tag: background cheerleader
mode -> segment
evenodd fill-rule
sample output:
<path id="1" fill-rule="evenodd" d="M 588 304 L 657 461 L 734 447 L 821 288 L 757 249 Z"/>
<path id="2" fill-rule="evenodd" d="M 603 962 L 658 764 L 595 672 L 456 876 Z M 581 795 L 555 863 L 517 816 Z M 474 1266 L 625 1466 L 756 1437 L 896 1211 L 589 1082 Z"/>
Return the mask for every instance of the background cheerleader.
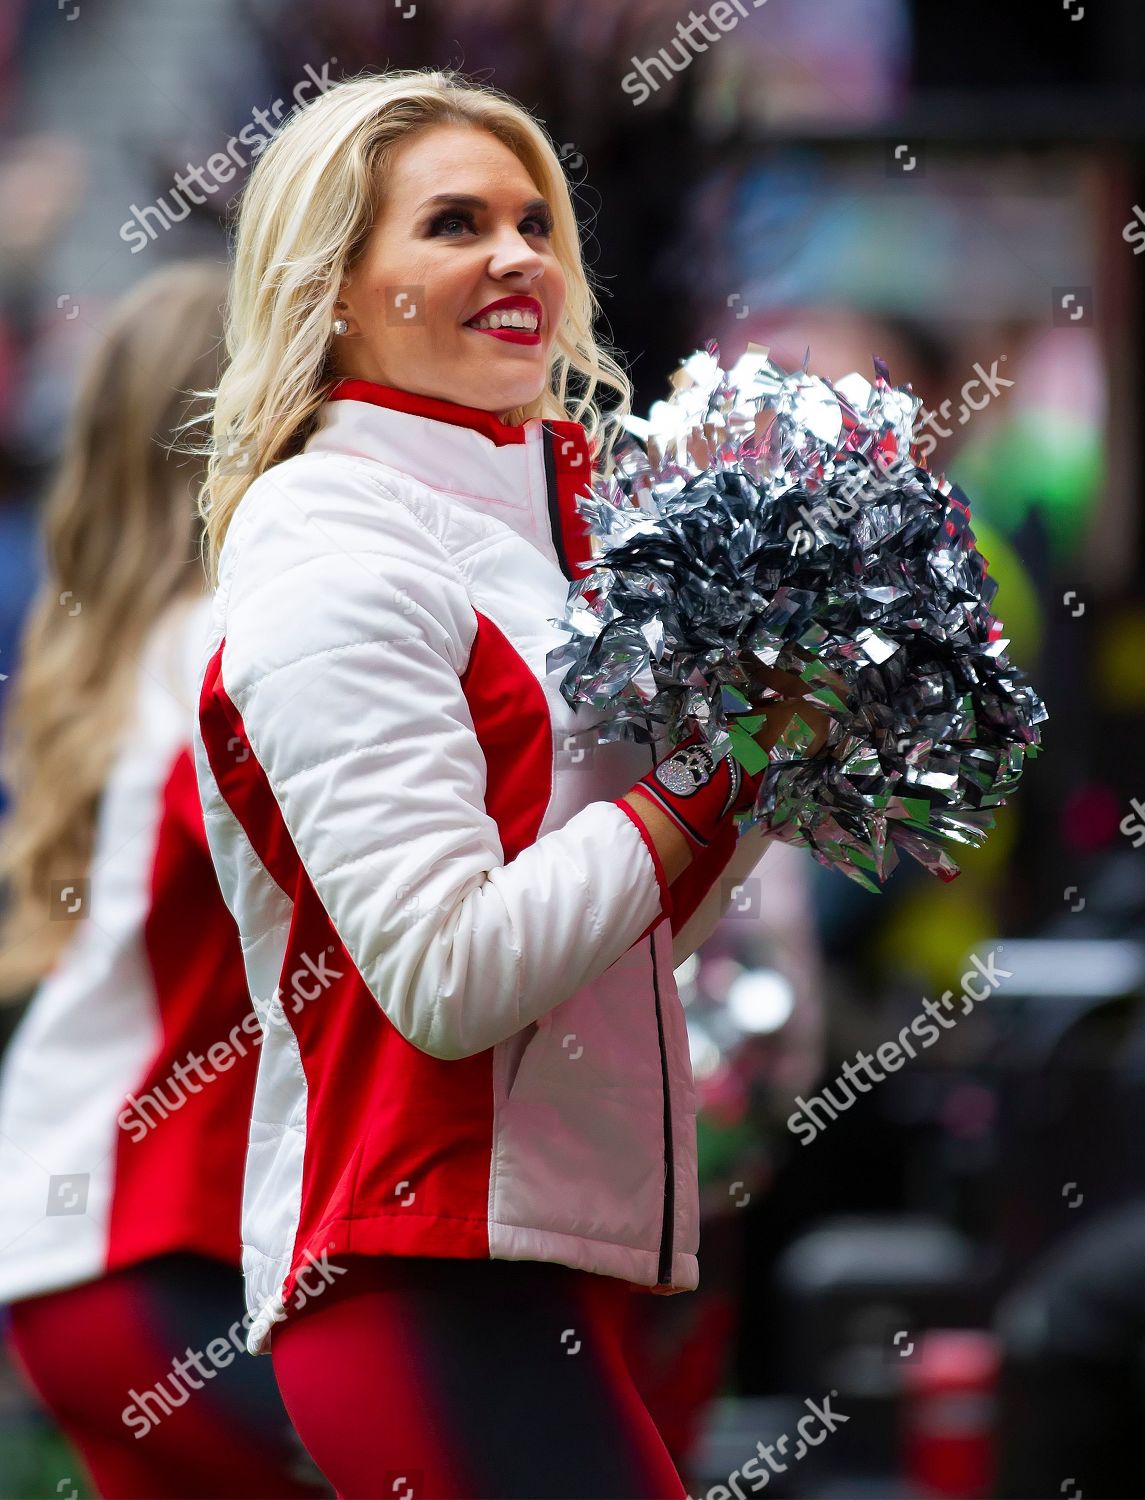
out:
<path id="1" fill-rule="evenodd" d="M 177 263 L 146 279 L 115 309 L 83 380 L 62 464 L 44 513 L 45 573 L 25 630 L 6 728 L 6 772 L 11 799 L 2 858 L 11 894 L 0 950 L 0 983 L 10 997 L 37 987 L 5 1055 L 0 1082 L 0 1301 L 10 1303 L 12 1345 L 27 1376 L 82 1457 L 101 1496 L 305 1496 L 325 1493 L 296 1442 L 267 1368 L 200 1355 L 242 1318 L 238 1204 L 258 1041 L 234 925 L 219 894 L 208 854 L 189 746 L 195 673 L 208 611 L 193 494 L 200 463 L 170 448 L 203 406 L 188 397 L 216 380 L 225 273 L 209 262 Z"/>

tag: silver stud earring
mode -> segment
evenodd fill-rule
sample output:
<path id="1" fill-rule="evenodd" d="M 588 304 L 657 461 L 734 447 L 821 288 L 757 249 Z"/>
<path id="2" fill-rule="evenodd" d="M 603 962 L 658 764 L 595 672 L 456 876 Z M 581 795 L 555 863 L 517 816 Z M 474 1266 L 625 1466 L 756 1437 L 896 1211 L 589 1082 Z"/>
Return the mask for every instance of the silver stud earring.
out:
<path id="1" fill-rule="evenodd" d="M 348 331 L 348 323 L 346 319 L 341 317 L 336 317 L 333 322 L 333 331 L 335 335 L 345 335 Z"/>

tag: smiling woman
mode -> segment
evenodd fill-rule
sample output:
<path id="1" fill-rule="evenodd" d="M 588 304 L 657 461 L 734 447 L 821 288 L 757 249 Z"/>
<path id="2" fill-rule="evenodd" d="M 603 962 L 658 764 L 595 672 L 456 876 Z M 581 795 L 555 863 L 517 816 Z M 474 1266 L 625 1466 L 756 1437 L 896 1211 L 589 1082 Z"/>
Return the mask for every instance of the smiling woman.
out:
<path id="1" fill-rule="evenodd" d="M 565 273 L 553 245 L 554 213 L 517 155 L 489 132 L 467 125 L 444 124 L 425 128 L 392 153 L 384 207 L 355 265 L 345 276 L 334 309 L 346 325 L 334 349 L 335 368 L 342 374 L 503 413 L 531 404 L 543 390 L 565 304 Z M 426 197 L 426 189 L 443 182 L 456 189 Z"/>
<path id="2" fill-rule="evenodd" d="M 536 418 L 578 422 L 602 462 L 631 402 L 631 382 L 593 330 L 600 308 L 585 271 L 576 218 L 561 162 L 547 134 L 526 110 L 488 86 L 474 87 L 454 73 L 408 70 L 339 84 L 297 110 L 258 160 L 240 201 L 235 267 L 227 323 L 228 367 L 219 387 L 203 505 L 208 566 L 215 582 L 222 542 L 239 501 L 258 475 L 301 449 L 338 377 L 356 377 L 396 389 L 478 406 L 514 426 Z M 539 305 L 539 341 L 484 336 L 465 325 L 491 305 L 517 295 Z M 598 406 L 601 391 L 614 399 L 607 417 Z"/>
<path id="3" fill-rule="evenodd" d="M 576 497 L 608 457 L 607 430 L 628 410 L 629 382 L 592 334 L 597 304 L 586 278 L 570 195 L 552 141 L 520 105 L 450 74 L 411 72 L 350 81 L 298 112 L 259 161 L 242 202 L 228 327 L 231 361 L 216 395 L 212 465 L 201 503 L 219 587 L 200 698 L 195 758 L 215 871 L 240 929 L 251 993 L 275 996 L 304 953 L 328 953 L 337 976 L 324 1000 L 266 1029 L 247 1158 L 243 1226 L 251 1353 L 269 1352 L 297 1430 L 341 1496 L 372 1496 L 396 1481 L 432 1496 L 683 1496 L 684 1489 L 624 1362 L 617 1335 L 632 1289 L 672 1294 L 697 1286 L 698 1206 L 694 1104 L 687 1031 L 672 968 L 716 923 L 719 900 L 761 857 L 759 834 L 737 841 L 733 815 L 754 790 L 737 766 L 661 742 L 596 744 L 594 714 L 568 705 L 548 661 L 569 587 L 593 549 Z M 321 1254 L 343 1269 L 330 1290 L 298 1307 L 298 1275 Z M 617 399 L 607 419 L 595 404 L 601 385 Z"/>

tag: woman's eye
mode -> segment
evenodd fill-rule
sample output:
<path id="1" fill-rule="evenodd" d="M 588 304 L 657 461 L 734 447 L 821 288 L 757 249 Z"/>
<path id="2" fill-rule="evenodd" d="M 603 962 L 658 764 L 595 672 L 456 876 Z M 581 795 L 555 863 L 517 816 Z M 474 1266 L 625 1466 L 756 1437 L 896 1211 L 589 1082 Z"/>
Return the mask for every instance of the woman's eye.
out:
<path id="1" fill-rule="evenodd" d="M 451 224 L 460 224 L 471 227 L 471 220 L 466 216 L 455 214 L 445 214 L 435 221 L 434 230 L 435 233 L 440 233 L 442 229 Z"/>
<path id="2" fill-rule="evenodd" d="M 431 233 L 439 235 L 448 230 L 450 226 L 457 224 L 475 231 L 473 219 L 470 214 L 444 212 L 432 222 Z M 546 215 L 534 215 L 521 222 L 527 233 L 537 234 L 546 237 L 552 234 L 554 226 L 552 218 Z M 458 237 L 450 233 L 446 233 L 444 237 Z"/>

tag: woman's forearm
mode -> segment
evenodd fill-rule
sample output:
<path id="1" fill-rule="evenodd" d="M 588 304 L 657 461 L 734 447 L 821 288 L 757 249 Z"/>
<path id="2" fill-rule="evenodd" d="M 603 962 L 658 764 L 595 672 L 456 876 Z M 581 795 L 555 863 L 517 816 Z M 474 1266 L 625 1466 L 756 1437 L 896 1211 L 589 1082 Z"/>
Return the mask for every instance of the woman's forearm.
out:
<path id="1" fill-rule="evenodd" d="M 671 884 L 692 861 L 692 849 L 684 835 L 670 817 L 644 796 L 630 792 L 622 799 L 633 811 L 640 820 L 656 848 L 657 854 L 663 867 L 666 880 Z"/>

